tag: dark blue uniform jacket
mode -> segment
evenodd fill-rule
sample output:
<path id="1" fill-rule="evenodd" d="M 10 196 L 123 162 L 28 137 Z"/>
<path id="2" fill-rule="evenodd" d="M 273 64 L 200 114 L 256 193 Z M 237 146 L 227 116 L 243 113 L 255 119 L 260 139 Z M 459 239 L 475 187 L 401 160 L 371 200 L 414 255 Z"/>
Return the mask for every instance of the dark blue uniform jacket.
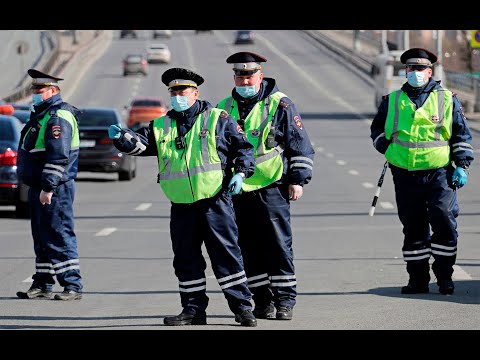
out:
<path id="1" fill-rule="evenodd" d="M 299 157 L 307 157 L 313 161 L 315 152 L 311 143 L 304 125 L 298 112 L 292 100 L 287 97 L 282 98 L 272 121 L 272 123 L 275 128 L 275 146 L 281 143 L 284 147 L 284 151 L 282 154 L 284 162 L 284 176 L 277 183 L 295 184 L 304 185 L 309 183 L 312 177 L 313 166 L 303 167 L 304 162 Z M 241 124 L 258 101 L 259 102 L 272 94 L 279 91 L 275 79 L 265 77 L 262 82 L 259 91 L 254 97 L 247 99 L 240 96 L 234 88 L 232 91 L 232 97 L 236 100 L 238 104 L 240 120 L 238 122 Z"/>
<path id="2" fill-rule="evenodd" d="M 453 96 L 453 116 L 452 135 L 449 142 L 451 151 L 451 158 L 457 166 L 468 167 L 474 159 L 473 152 L 471 145 L 472 137 L 460 102 L 456 96 Z M 374 146 L 380 153 L 384 154 L 391 142 L 385 138 L 384 131 L 388 108 L 388 101 L 389 95 L 385 95 L 375 116 L 371 125 L 371 137 Z M 440 81 L 430 79 L 428 83 L 423 88 L 415 88 L 406 83 L 401 88 L 415 104 L 419 109 L 426 100 L 431 91 L 441 88 Z"/>

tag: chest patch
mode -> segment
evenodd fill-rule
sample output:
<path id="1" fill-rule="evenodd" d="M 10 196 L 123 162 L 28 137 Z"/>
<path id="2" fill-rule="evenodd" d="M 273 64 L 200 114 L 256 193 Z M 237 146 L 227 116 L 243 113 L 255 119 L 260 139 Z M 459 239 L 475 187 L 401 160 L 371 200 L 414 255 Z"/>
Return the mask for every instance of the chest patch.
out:
<path id="1" fill-rule="evenodd" d="M 251 130 L 251 136 L 254 137 L 258 137 L 260 134 L 259 130 L 255 129 Z"/>

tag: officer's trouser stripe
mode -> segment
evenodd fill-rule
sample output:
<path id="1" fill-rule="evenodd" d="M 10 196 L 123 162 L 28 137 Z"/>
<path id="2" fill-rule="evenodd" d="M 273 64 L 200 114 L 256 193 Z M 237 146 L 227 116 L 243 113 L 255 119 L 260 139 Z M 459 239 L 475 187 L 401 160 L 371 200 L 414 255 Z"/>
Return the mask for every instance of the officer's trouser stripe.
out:
<path id="1" fill-rule="evenodd" d="M 78 269 L 80 269 L 80 266 L 78 265 L 70 265 L 72 266 L 65 267 L 61 269 L 55 271 L 56 274 L 59 274 L 69 270 Z"/>
<path id="2" fill-rule="evenodd" d="M 230 287 L 247 281 L 245 273 L 246 272 L 242 270 L 241 272 L 223 277 L 218 279 L 217 280 L 222 290 Z"/>
<path id="3" fill-rule="evenodd" d="M 254 288 L 265 285 L 269 285 L 270 283 L 270 281 L 267 273 L 262 273 L 264 274 L 261 274 L 250 277 L 247 279 L 249 288 Z"/>
<path id="4" fill-rule="evenodd" d="M 202 290 L 206 290 L 206 278 L 203 278 L 199 279 L 191 280 L 189 281 L 179 282 L 179 291 L 182 292 L 193 292 Z M 197 285 L 200 284 L 199 286 L 191 287 L 189 286 L 193 285 Z"/>
<path id="5" fill-rule="evenodd" d="M 404 261 L 411 261 L 416 260 L 429 259 L 431 255 L 431 249 L 429 248 L 424 248 L 426 249 L 416 250 L 403 251 L 403 255 Z"/>
<path id="6" fill-rule="evenodd" d="M 49 273 L 53 275 L 55 274 L 55 271 L 54 271 L 51 263 L 36 263 L 36 272 L 39 273 Z"/>

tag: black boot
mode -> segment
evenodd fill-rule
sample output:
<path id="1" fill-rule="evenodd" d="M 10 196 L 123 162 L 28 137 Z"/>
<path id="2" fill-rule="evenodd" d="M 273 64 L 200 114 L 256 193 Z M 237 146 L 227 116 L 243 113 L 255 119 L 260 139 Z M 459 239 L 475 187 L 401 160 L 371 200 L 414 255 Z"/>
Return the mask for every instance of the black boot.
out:
<path id="1" fill-rule="evenodd" d="M 207 325 L 206 317 L 206 313 L 202 313 L 192 314 L 182 312 L 179 315 L 167 317 L 164 318 L 164 324 L 170 326 L 195 325 Z"/>
<path id="2" fill-rule="evenodd" d="M 279 320 L 291 320 L 293 317 L 293 309 L 290 307 L 289 307 L 282 306 L 278 308 L 276 314 L 276 319 Z"/>
<path id="3" fill-rule="evenodd" d="M 239 323 L 240 323 L 241 326 L 250 327 L 256 327 L 257 325 L 257 321 L 251 310 L 244 310 L 244 311 L 235 315 L 235 321 Z"/>
<path id="4" fill-rule="evenodd" d="M 454 284 L 452 280 L 450 279 L 444 279 L 436 281 L 438 286 L 439 286 L 439 292 L 444 295 L 452 295 L 454 292 Z"/>
<path id="5" fill-rule="evenodd" d="M 275 309 L 273 305 L 274 304 L 270 304 L 266 306 L 255 306 L 255 307 L 253 311 L 253 315 L 258 319 L 274 319 L 275 317 Z"/>
<path id="6" fill-rule="evenodd" d="M 403 294 L 414 294 L 425 293 L 429 293 L 429 288 L 428 283 L 424 284 L 420 284 L 416 282 L 410 281 L 409 282 L 406 286 L 402 287 L 401 292 Z"/>

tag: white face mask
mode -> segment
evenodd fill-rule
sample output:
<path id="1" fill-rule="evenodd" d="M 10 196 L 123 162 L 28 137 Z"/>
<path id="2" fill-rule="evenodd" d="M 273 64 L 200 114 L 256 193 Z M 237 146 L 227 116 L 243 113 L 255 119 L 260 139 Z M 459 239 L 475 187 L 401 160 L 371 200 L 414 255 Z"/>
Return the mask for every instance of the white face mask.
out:
<path id="1" fill-rule="evenodd" d="M 407 75 L 407 80 L 409 84 L 413 87 L 421 87 L 426 84 L 427 81 L 425 71 L 410 71 Z"/>

